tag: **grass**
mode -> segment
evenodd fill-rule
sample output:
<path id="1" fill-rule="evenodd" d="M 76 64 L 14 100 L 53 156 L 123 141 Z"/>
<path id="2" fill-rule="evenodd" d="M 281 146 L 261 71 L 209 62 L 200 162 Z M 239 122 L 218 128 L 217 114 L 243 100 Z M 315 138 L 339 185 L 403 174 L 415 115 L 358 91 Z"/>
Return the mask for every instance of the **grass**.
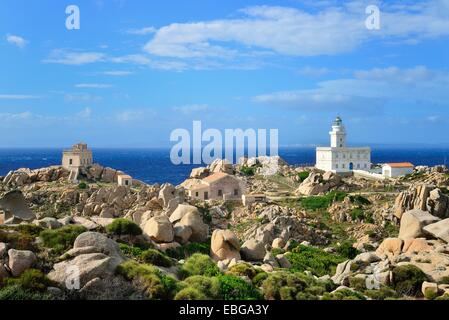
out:
<path id="1" fill-rule="evenodd" d="M 302 198 L 300 202 L 301 207 L 307 210 L 315 211 L 321 209 L 326 209 L 334 202 L 342 202 L 347 195 L 347 193 L 340 191 L 332 191 L 325 195 L 321 196 L 313 196 Z"/>
<path id="2" fill-rule="evenodd" d="M 345 260 L 345 258 L 337 254 L 327 253 L 321 249 L 308 246 L 299 245 L 290 252 L 285 255 L 288 260 L 292 264 L 291 271 L 296 271 L 300 272 L 307 271 L 313 272 L 312 273 L 317 276 L 322 276 L 334 273 L 335 269 L 337 265 Z"/>
<path id="3" fill-rule="evenodd" d="M 52 230 L 45 230 L 40 233 L 40 238 L 42 241 L 43 246 L 52 249 L 55 254 L 61 254 L 68 250 L 72 247 L 75 240 L 79 235 L 87 231 L 85 227 L 77 225 L 69 225 L 58 229 Z"/>
<path id="4" fill-rule="evenodd" d="M 137 236 L 142 234 L 142 231 L 140 227 L 135 223 L 127 219 L 121 218 L 117 219 L 115 219 L 112 223 L 106 226 L 106 231 L 110 234 L 119 235 L 117 236 L 124 235 L 128 235 Z"/>

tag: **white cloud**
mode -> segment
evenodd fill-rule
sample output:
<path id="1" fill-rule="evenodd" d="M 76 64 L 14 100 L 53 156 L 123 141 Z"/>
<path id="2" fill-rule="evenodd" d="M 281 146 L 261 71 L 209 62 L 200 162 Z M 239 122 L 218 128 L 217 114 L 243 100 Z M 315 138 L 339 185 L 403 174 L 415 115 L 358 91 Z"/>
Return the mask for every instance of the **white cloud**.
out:
<path id="1" fill-rule="evenodd" d="M 118 76 L 116 77 L 132 75 L 134 73 L 130 71 L 106 71 L 102 73 L 103 75 L 112 76 Z"/>
<path id="2" fill-rule="evenodd" d="M 130 110 L 125 110 L 121 111 L 115 115 L 114 120 L 118 122 L 125 123 L 141 121 L 145 121 L 150 118 L 154 117 L 157 113 L 152 109 L 138 109 L 136 110 L 132 109 L 128 109 Z"/>
<path id="3" fill-rule="evenodd" d="M 31 95 L 17 94 L 0 94 L 0 100 L 21 100 L 36 99 L 43 98 L 40 96 Z"/>
<path id="4" fill-rule="evenodd" d="M 83 65 L 88 64 L 105 61 L 106 55 L 102 53 L 96 52 L 85 52 L 69 51 L 62 49 L 56 49 L 51 52 L 48 58 L 43 61 L 45 63 L 49 63 L 71 65 Z"/>
<path id="5" fill-rule="evenodd" d="M 145 28 L 135 29 L 131 29 L 127 31 L 128 34 L 141 35 L 145 35 L 154 33 L 158 30 L 156 28 L 152 27 L 143 27 Z"/>
<path id="6" fill-rule="evenodd" d="M 209 109 L 208 105 L 202 104 L 195 104 L 191 105 L 186 105 L 178 107 L 174 107 L 173 110 L 177 112 L 180 112 L 184 114 L 189 114 L 194 113 L 207 111 Z"/>
<path id="7" fill-rule="evenodd" d="M 103 98 L 99 96 L 94 95 L 85 93 L 68 93 L 64 95 L 64 97 L 65 101 L 70 102 L 97 102 L 102 100 Z"/>
<path id="8" fill-rule="evenodd" d="M 28 41 L 21 37 L 16 35 L 7 35 L 6 38 L 7 42 L 15 45 L 19 47 L 19 48 L 23 48 L 27 45 Z"/>
<path id="9" fill-rule="evenodd" d="M 269 50 L 277 54 L 299 56 L 332 55 L 351 51 L 366 42 L 374 39 L 385 40 L 403 40 L 431 38 L 449 35 L 449 5 L 447 0 L 429 0 L 412 11 L 405 7 L 389 6 L 388 2 L 382 3 L 381 30 L 373 32 L 365 28 L 365 9 L 368 2 L 353 2 L 319 8 L 309 12 L 289 7 L 255 6 L 240 10 L 242 17 L 238 18 L 171 24 L 158 29 L 153 38 L 144 46 L 144 50 L 153 55 L 176 58 L 205 58 L 209 57 L 232 58 L 244 52 L 251 52 L 257 49 Z"/>
<path id="10" fill-rule="evenodd" d="M 139 54 L 130 54 L 132 55 L 127 55 L 118 57 L 114 57 L 110 59 L 111 62 L 118 63 L 129 63 L 143 65 L 147 65 L 151 63 L 151 60 L 147 57 L 143 55 Z"/>
<path id="11" fill-rule="evenodd" d="M 323 68 L 325 67 L 320 68 L 308 67 L 304 67 L 299 70 L 299 74 L 310 77 L 320 77 L 325 75 L 329 73 L 331 71 L 327 68 Z"/>
<path id="12" fill-rule="evenodd" d="M 449 85 L 449 73 L 429 69 L 423 66 L 417 66 L 409 69 L 402 69 L 395 67 L 390 67 L 381 69 L 361 70 L 354 72 L 354 77 L 324 81 L 318 82 L 316 89 L 308 89 L 269 93 L 256 96 L 252 98 L 253 102 L 275 106 L 314 107 L 331 107 L 342 106 L 355 107 L 366 110 L 374 105 L 388 101 L 396 101 L 400 103 L 417 102 L 426 102 L 425 105 L 434 104 L 448 105 L 449 93 L 446 89 Z"/>
<path id="13" fill-rule="evenodd" d="M 81 84 L 76 84 L 75 87 L 78 88 L 85 88 L 98 89 L 102 89 L 114 87 L 112 85 L 108 84 L 89 83 L 83 83 Z"/>

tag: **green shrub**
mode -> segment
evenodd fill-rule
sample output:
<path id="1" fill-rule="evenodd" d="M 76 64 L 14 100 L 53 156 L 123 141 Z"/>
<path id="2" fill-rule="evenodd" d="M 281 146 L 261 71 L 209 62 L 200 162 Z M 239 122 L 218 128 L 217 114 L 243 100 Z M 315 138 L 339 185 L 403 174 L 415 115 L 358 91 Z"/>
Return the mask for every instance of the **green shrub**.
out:
<path id="1" fill-rule="evenodd" d="M 237 276 L 246 276 L 250 279 L 252 279 L 256 276 L 258 272 L 257 271 L 251 264 L 245 263 L 239 263 L 234 265 L 227 270 L 226 274 Z"/>
<path id="2" fill-rule="evenodd" d="M 438 282 L 438 284 L 449 284 L 449 276 L 445 276 L 441 278 Z"/>
<path id="3" fill-rule="evenodd" d="M 40 232 L 42 232 L 44 229 L 42 227 L 32 224 L 21 224 L 14 228 L 18 231 L 18 232 L 35 237 L 39 236 Z"/>
<path id="4" fill-rule="evenodd" d="M 29 250 L 34 251 L 35 249 L 34 240 L 35 242 L 35 237 L 29 234 L 15 231 L 10 232 L 5 230 L 0 230 L 0 242 L 8 243 L 10 247 L 19 250 Z"/>
<path id="5" fill-rule="evenodd" d="M 128 260 L 117 267 L 116 272 L 129 280 L 138 280 L 137 282 L 142 287 L 142 291 L 151 299 L 171 299 L 174 297 L 177 290 L 177 284 L 176 280 L 164 274 L 154 266 L 145 264 L 140 264 L 132 260 Z"/>
<path id="6" fill-rule="evenodd" d="M 313 196 L 302 198 L 300 201 L 301 206 L 305 209 L 308 210 L 314 210 L 325 209 L 329 207 L 333 202 L 339 202 L 343 201 L 347 194 L 345 192 L 339 191 L 332 191 L 325 195 L 321 196 Z"/>
<path id="7" fill-rule="evenodd" d="M 364 219 L 365 218 L 365 214 L 363 209 L 361 208 L 355 208 L 351 210 L 350 215 L 352 220 L 355 221 L 359 221 Z"/>
<path id="8" fill-rule="evenodd" d="M 320 249 L 307 246 L 300 245 L 290 251 L 285 256 L 289 261 L 292 265 L 291 270 L 303 272 L 304 271 L 309 271 L 317 276 L 321 276 L 333 273 L 333 272 L 337 265 L 345 260 L 344 258 L 336 254 L 328 253 Z"/>
<path id="9" fill-rule="evenodd" d="M 24 289 L 18 285 L 10 285 L 12 286 L 7 286 L 1 289 L 0 290 L 0 301 L 7 300 L 50 300 L 54 298 L 51 295 L 51 294 L 39 292 L 35 292 L 28 290 Z"/>
<path id="10" fill-rule="evenodd" d="M 4 282 L 4 287 L 0 291 L 0 300 L 47 300 L 52 298 L 51 295 L 46 293 L 47 288 L 54 283 L 44 275 L 40 270 L 34 269 L 28 269 L 23 272 L 18 278 L 7 278 Z"/>
<path id="11" fill-rule="evenodd" d="M 297 272 L 292 273 L 283 271 L 284 272 L 277 272 L 269 274 L 263 282 L 262 285 L 262 289 L 265 299 L 270 300 L 314 300 L 318 299 L 318 296 L 329 290 L 333 289 L 334 285 L 330 282 L 326 282 L 318 280 L 303 273 Z"/>
<path id="12" fill-rule="evenodd" d="M 449 300 L 449 294 L 447 293 L 443 294 L 443 295 L 436 298 L 434 299 L 437 300 Z"/>
<path id="13" fill-rule="evenodd" d="M 306 171 L 301 171 L 303 172 L 299 172 L 298 175 L 299 180 L 302 182 L 305 180 L 310 176 L 310 172 Z"/>
<path id="14" fill-rule="evenodd" d="M 202 254 L 209 255 L 210 251 L 210 243 L 190 243 L 183 246 L 177 248 L 173 248 L 166 250 L 166 254 L 170 257 L 178 260 L 187 258 L 196 253 L 200 253 Z"/>
<path id="15" fill-rule="evenodd" d="M 399 293 L 403 295 L 412 296 L 418 296 L 421 292 L 421 287 L 423 282 L 427 280 L 427 277 L 422 270 L 412 265 L 404 265 L 393 268 L 393 288 Z"/>
<path id="16" fill-rule="evenodd" d="M 240 169 L 240 171 L 243 175 L 248 176 L 254 176 L 256 172 L 256 168 L 255 167 L 251 167 L 243 166 Z"/>
<path id="17" fill-rule="evenodd" d="M 353 259 L 360 253 L 357 249 L 353 247 L 353 244 L 354 242 L 350 240 L 344 240 L 336 249 L 336 253 L 345 258 L 352 259 Z"/>
<path id="18" fill-rule="evenodd" d="M 145 250 L 139 247 L 133 246 L 128 245 L 123 243 L 119 243 L 120 251 L 121 249 L 122 253 L 128 257 L 137 258 L 135 259 L 140 259 L 140 258 L 142 254 Z"/>
<path id="19" fill-rule="evenodd" d="M 269 274 L 265 272 L 261 272 L 257 274 L 252 280 L 253 285 L 257 287 L 260 287 L 265 279 L 267 279 L 268 275 Z"/>
<path id="20" fill-rule="evenodd" d="M 69 225 L 58 229 L 52 230 L 48 229 L 41 232 L 40 236 L 42 243 L 45 247 L 50 248 L 57 254 L 61 254 L 66 251 L 72 247 L 75 240 L 79 235 L 87 231 L 85 227 L 78 225 Z"/>
<path id="21" fill-rule="evenodd" d="M 180 291 L 175 295 L 174 300 L 207 300 L 207 297 L 197 289 L 190 287 L 186 287 L 188 288 L 185 288 Z"/>
<path id="22" fill-rule="evenodd" d="M 185 261 L 181 268 L 180 273 L 181 278 L 187 278 L 187 277 L 196 275 L 213 276 L 220 274 L 220 270 L 213 260 L 207 255 L 195 253 Z"/>
<path id="23" fill-rule="evenodd" d="M 118 235 L 128 235 L 137 236 L 142 234 L 142 231 L 140 227 L 135 223 L 127 219 L 121 218 L 117 219 L 115 219 L 112 223 L 106 226 L 106 231 L 111 234 Z"/>
<path id="24" fill-rule="evenodd" d="M 325 293 L 322 298 L 322 300 L 366 300 L 366 298 L 361 293 L 347 289 L 343 289 L 337 291 L 333 293 Z"/>
<path id="25" fill-rule="evenodd" d="M 87 189 L 88 185 L 84 182 L 82 182 L 78 184 L 78 189 L 84 190 Z"/>
<path id="26" fill-rule="evenodd" d="M 140 256 L 140 258 L 143 262 L 152 264 L 157 266 L 166 267 L 170 267 L 174 264 L 170 258 L 158 251 L 153 249 L 148 249 L 150 250 L 143 251 Z"/>
<path id="27" fill-rule="evenodd" d="M 358 291 L 364 291 L 366 288 L 366 280 L 363 278 L 354 277 L 350 277 L 349 280 L 349 287 L 354 289 Z"/>
<path id="28" fill-rule="evenodd" d="M 349 196 L 351 202 L 358 205 L 370 205 L 371 203 L 368 199 L 360 195 L 351 195 L 353 196 Z"/>
<path id="29" fill-rule="evenodd" d="M 400 294 L 397 293 L 397 292 L 390 288 L 386 286 L 382 286 L 380 289 L 376 290 L 365 290 L 364 294 L 370 298 L 374 300 L 381 300 L 392 299 L 400 298 Z"/>
<path id="30" fill-rule="evenodd" d="M 218 278 L 220 285 L 220 295 L 223 300 L 260 300 L 262 297 L 259 291 L 253 286 L 241 278 L 235 276 L 229 275 L 219 275 Z"/>
<path id="31" fill-rule="evenodd" d="M 209 299 L 220 299 L 220 283 L 217 277 L 196 276 L 192 276 L 184 280 L 181 284 L 181 286 L 185 286 L 187 288 L 192 288 L 196 290 Z"/>

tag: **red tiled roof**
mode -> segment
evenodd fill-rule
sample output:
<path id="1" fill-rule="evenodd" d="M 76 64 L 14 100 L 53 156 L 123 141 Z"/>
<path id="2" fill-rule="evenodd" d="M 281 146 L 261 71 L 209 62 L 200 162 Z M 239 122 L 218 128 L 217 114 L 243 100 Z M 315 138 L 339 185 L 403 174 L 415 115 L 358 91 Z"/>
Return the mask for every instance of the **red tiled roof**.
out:
<path id="1" fill-rule="evenodd" d="M 413 169 L 414 165 L 412 163 L 408 162 L 402 162 L 400 163 L 389 163 L 385 164 L 393 168 L 408 168 L 412 167 Z"/>

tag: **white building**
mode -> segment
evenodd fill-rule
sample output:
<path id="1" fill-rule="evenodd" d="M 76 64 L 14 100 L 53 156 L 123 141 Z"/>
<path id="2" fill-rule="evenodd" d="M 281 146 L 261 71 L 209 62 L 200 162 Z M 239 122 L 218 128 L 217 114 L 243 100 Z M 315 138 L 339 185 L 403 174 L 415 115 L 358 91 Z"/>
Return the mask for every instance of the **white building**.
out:
<path id="1" fill-rule="evenodd" d="M 345 128 L 340 117 L 337 117 L 332 126 L 332 130 L 330 133 L 330 147 L 318 147 L 316 150 L 316 168 L 325 171 L 330 171 L 338 173 L 343 173 L 350 172 L 354 170 L 370 170 L 371 166 L 371 149 L 368 147 L 347 147 L 346 140 L 347 137 Z"/>
<path id="2" fill-rule="evenodd" d="M 412 163 L 406 162 L 402 162 L 404 163 L 388 163 L 383 165 L 382 168 L 382 175 L 389 178 L 397 177 L 402 176 L 413 173 L 414 171 L 414 166 Z"/>
<path id="3" fill-rule="evenodd" d="M 124 174 L 121 174 L 117 176 L 117 182 L 119 186 L 131 187 L 132 185 L 132 177 L 128 175 Z"/>

